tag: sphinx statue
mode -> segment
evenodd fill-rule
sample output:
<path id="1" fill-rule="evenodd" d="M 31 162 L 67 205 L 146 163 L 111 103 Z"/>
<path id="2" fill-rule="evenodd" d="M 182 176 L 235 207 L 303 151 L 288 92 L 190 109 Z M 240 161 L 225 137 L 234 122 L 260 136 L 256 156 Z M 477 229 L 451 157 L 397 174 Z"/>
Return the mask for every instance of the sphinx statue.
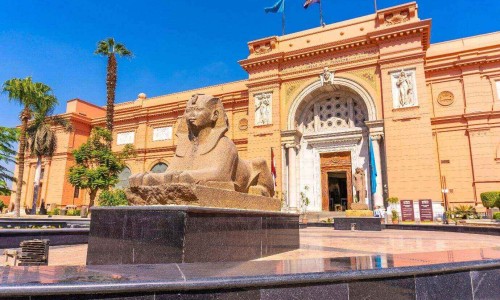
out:
<path id="1" fill-rule="evenodd" d="M 164 189 L 174 190 L 179 186 L 194 185 L 267 197 L 272 197 L 274 193 L 274 182 L 270 171 L 264 159 L 257 159 L 246 161 L 239 158 L 236 146 L 231 139 L 225 136 L 229 126 L 227 117 L 220 99 L 209 95 L 194 94 L 187 104 L 185 113 L 181 119 L 176 133 L 177 141 L 177 146 L 174 157 L 170 162 L 168 170 L 163 173 L 144 173 L 132 175 L 129 180 L 130 184 L 130 192 L 137 193 L 146 188 L 160 186 Z M 149 192 L 148 197 L 159 197 Z M 159 203 L 163 205 L 163 201 L 157 201 Z M 156 192 L 162 192 L 158 188 Z"/>

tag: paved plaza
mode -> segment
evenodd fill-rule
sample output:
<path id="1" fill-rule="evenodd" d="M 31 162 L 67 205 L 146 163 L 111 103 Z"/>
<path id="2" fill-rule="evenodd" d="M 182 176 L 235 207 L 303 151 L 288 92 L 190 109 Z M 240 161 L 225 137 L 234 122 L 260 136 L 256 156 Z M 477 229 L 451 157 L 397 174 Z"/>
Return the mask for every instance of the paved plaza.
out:
<path id="1" fill-rule="evenodd" d="M 301 244 L 300 249 L 263 258 L 258 260 L 327 258 L 389 254 L 417 253 L 485 248 L 500 247 L 500 237 L 476 234 L 398 230 L 385 230 L 380 232 L 360 231 L 336 231 L 331 228 L 311 227 L 300 230 Z M 73 245 L 71 246 L 54 246 L 50 248 L 49 265 L 85 265 L 87 249 L 87 245 Z M 0 265 L 5 265 L 4 259 L 2 259 Z"/>

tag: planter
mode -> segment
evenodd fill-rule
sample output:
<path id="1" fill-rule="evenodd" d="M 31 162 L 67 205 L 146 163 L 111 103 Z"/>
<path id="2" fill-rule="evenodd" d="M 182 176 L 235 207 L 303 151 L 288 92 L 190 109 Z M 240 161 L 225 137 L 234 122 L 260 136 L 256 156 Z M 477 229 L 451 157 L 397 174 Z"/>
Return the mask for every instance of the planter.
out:
<path id="1" fill-rule="evenodd" d="M 392 219 L 392 224 L 399 224 L 399 220 L 397 219 Z"/>

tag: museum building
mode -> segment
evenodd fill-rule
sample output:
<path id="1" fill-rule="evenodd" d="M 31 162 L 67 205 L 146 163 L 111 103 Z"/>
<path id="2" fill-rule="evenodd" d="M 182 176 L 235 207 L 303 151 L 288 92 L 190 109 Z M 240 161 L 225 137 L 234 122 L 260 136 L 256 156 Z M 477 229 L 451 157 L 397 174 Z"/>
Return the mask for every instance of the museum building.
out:
<path id="1" fill-rule="evenodd" d="M 343 211 L 357 198 L 353 179 L 358 168 L 362 169 L 366 183 L 365 199 L 359 199 L 372 207 L 384 205 L 384 198 L 397 197 L 401 200 L 432 199 L 435 213 L 441 211 L 444 205 L 480 205 L 480 193 L 500 189 L 500 32 L 434 44 L 430 43 L 431 21 L 418 18 L 418 5 L 414 2 L 381 10 L 374 14 L 283 36 L 274 36 L 248 42 L 249 56 L 238 63 L 248 74 L 249 79 L 156 97 L 148 97 L 142 92 L 135 101 L 116 104 L 113 150 L 119 151 L 128 143 L 134 144 L 138 156 L 127 160 L 127 168 L 122 172 L 118 186 L 125 187 L 130 174 L 142 172 L 162 172 L 167 169 L 176 147 L 176 128 L 190 95 L 200 93 L 214 95 L 222 100 L 229 119 L 229 130 L 226 135 L 234 141 L 242 158 L 247 159 L 262 157 L 276 167 L 277 197 L 283 198 L 286 209 L 294 210 L 300 207 L 301 195 L 310 198 L 309 211 Z M 67 101 L 66 117 L 73 125 L 73 132 L 58 131 L 58 149 L 53 158 L 43 162 L 43 177 L 40 197 L 46 204 L 79 206 L 88 203 L 88 194 L 69 185 L 67 178 L 69 169 L 74 163 L 71 152 L 86 141 L 92 128 L 105 125 L 105 109 L 79 99 Z M 31 206 L 36 159 L 27 158 L 22 205 Z"/>

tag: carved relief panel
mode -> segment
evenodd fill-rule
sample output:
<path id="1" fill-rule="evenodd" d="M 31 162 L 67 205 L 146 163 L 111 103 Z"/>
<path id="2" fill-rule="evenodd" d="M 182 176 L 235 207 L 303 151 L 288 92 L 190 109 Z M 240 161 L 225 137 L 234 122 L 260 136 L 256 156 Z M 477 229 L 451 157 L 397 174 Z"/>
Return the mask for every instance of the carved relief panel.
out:
<path id="1" fill-rule="evenodd" d="M 272 124 L 272 92 L 268 92 L 264 93 L 254 94 L 255 112 L 255 126 L 259 126 Z"/>
<path id="2" fill-rule="evenodd" d="M 416 69 L 408 69 L 404 70 L 395 71 L 390 73 L 391 79 L 392 88 L 393 104 L 393 109 L 418 106 L 417 88 L 416 81 Z"/>

